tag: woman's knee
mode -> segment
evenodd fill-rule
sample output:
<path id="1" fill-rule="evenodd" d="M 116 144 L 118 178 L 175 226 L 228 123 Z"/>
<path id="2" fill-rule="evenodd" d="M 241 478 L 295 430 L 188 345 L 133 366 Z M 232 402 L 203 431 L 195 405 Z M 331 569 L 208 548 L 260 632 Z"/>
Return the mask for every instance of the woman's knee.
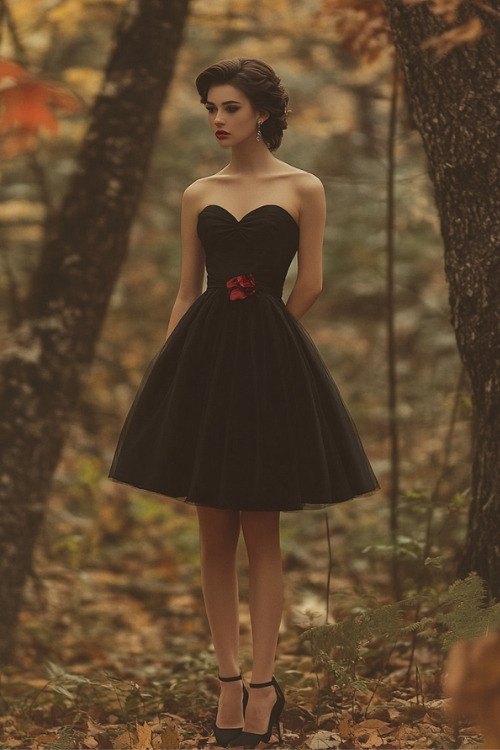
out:
<path id="1" fill-rule="evenodd" d="M 262 535 L 279 536 L 280 512 L 241 511 L 241 526 L 244 533 L 258 536 Z"/>
<path id="2" fill-rule="evenodd" d="M 240 512 L 220 510 L 212 508 L 197 508 L 199 524 L 200 544 L 202 554 L 220 557 L 234 554 L 238 541 L 240 530 Z"/>
<path id="3" fill-rule="evenodd" d="M 279 512 L 249 512 L 241 513 L 241 525 L 247 549 L 249 555 L 264 553 L 272 549 L 279 550 L 280 544 L 280 516 Z"/>

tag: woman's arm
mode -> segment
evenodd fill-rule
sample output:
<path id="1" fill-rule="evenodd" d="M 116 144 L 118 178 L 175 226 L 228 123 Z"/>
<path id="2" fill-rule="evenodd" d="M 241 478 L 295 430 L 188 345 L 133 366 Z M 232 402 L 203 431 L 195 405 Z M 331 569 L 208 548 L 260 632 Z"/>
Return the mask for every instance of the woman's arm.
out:
<path id="1" fill-rule="evenodd" d="M 300 187 L 300 204 L 299 223 L 300 235 L 298 255 L 298 268 L 296 281 L 286 304 L 289 311 L 298 321 L 312 305 L 319 295 L 322 288 L 322 262 L 323 242 L 326 213 L 326 207 L 324 189 L 319 179 L 309 174 Z"/>
<path id="2" fill-rule="evenodd" d="M 194 183 L 184 193 L 182 202 L 181 219 L 182 260 L 181 265 L 181 275 L 178 293 L 172 309 L 167 331 L 167 339 L 182 317 L 193 303 L 202 293 L 204 274 L 204 252 L 197 233 L 197 223 L 199 208 L 199 187 Z"/>

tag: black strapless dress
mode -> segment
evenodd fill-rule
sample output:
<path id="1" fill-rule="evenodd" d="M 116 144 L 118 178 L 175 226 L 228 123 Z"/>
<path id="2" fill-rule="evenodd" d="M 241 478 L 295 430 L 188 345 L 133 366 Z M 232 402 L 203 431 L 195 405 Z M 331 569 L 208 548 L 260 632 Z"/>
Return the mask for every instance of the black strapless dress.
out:
<path id="1" fill-rule="evenodd" d="M 124 425 L 110 472 L 112 479 L 195 504 L 224 509 L 263 511 L 287 511 L 322 507 L 373 492 L 379 487 L 351 418 L 326 367 L 307 333 L 288 311 L 281 297 L 286 273 L 298 248 L 299 228 L 289 212 L 276 205 L 264 205 L 248 213 L 239 221 L 223 207 L 209 205 L 199 213 L 198 232 L 206 254 L 207 289 L 190 307 L 148 369 Z"/>

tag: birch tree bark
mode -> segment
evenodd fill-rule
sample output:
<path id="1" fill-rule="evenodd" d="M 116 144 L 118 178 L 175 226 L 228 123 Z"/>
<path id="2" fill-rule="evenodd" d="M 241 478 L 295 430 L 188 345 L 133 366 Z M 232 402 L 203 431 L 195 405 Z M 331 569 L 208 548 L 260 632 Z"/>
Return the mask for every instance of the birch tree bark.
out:
<path id="1" fill-rule="evenodd" d="M 0 352 L 0 608 L 0 662 L 8 662 L 12 653 L 15 629 L 24 584 L 32 564 L 32 555 L 52 478 L 65 439 L 72 411 L 78 398 L 82 376 L 91 361 L 114 284 L 126 254 L 129 229 L 140 198 L 162 106 L 172 76 L 190 0 L 138 0 L 128 4 L 118 31 L 115 47 L 106 71 L 104 86 L 93 107 L 90 122 L 65 199 L 44 243 L 20 324 L 7 335 Z"/>
<path id="2" fill-rule="evenodd" d="M 485 579 L 493 596 L 500 598 L 500 77 L 500 10 L 498 0 L 476 3 L 465 1 L 460 4 L 457 24 L 467 24 L 474 16 L 482 21 L 483 31 L 479 39 L 454 45 L 441 57 L 421 45 L 432 37 L 450 29 L 431 12 L 428 3 L 408 5 L 402 0 L 386 0 L 392 31 L 404 74 L 413 116 L 424 144 L 441 224 L 452 319 L 459 351 L 469 377 L 472 389 L 474 438 L 472 477 L 472 496 L 467 537 L 460 569 L 462 576 L 474 570 Z"/>

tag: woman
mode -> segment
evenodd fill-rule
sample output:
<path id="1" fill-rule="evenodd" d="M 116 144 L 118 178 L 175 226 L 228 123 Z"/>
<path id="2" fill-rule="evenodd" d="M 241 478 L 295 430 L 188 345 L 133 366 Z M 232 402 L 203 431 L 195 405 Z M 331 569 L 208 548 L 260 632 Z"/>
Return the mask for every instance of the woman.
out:
<path id="1" fill-rule="evenodd" d="M 229 164 L 218 173 L 195 182 L 184 192 L 182 208 L 182 267 L 179 291 L 172 311 L 165 344 L 148 371 L 122 432 L 110 475 L 117 480 L 196 504 L 199 521 L 203 594 L 220 672 L 220 697 L 215 726 L 216 739 L 221 746 L 255 747 L 260 741 L 268 741 L 283 709 L 284 697 L 272 674 L 282 609 L 282 575 L 279 533 L 279 511 L 322 507 L 374 491 L 378 486 L 350 417 L 319 354 L 298 321 L 320 294 L 322 282 L 322 249 L 325 214 L 324 190 L 318 178 L 274 158 L 286 124 L 288 97 L 273 69 L 259 60 L 238 58 L 219 62 L 200 73 L 196 83 L 212 132 L 222 148 L 232 152 Z M 242 531 L 249 561 L 253 665 L 249 690 L 242 682 L 238 653 L 239 622 L 236 547 Z M 298 257 L 297 277 L 285 306 L 281 298 L 286 273 L 296 252 Z M 206 269 L 208 289 L 201 293 Z"/>

